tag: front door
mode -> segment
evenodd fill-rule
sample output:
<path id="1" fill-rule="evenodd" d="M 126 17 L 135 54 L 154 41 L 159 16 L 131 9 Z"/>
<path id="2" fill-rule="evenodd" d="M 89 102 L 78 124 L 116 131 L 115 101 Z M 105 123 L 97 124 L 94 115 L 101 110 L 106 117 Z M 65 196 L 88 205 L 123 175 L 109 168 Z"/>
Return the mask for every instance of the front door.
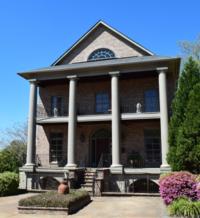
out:
<path id="1" fill-rule="evenodd" d="M 110 132 L 109 132 L 105 130 L 99 130 L 92 136 L 91 147 L 91 166 L 94 167 L 108 167 L 110 166 L 110 162 L 111 144 L 111 139 Z"/>

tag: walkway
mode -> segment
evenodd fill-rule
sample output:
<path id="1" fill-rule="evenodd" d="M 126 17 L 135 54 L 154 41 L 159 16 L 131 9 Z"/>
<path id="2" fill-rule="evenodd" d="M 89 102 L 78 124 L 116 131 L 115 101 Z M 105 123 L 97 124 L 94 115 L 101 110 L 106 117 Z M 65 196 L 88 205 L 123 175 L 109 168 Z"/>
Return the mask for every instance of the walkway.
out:
<path id="1" fill-rule="evenodd" d="M 95 197 L 91 203 L 87 206 L 75 214 L 68 216 L 71 218 L 168 218 L 165 214 L 165 208 L 160 198 L 158 197 Z M 3 218 L 33 218 L 35 217 L 39 218 L 54 217 L 51 215 L 47 215 L 25 214 L 18 214 L 17 207 L 17 203 L 19 199 L 32 195 L 34 194 L 24 194 L 22 195 L 6 197 L 0 197 L 0 217 Z M 58 218 L 63 218 L 67 216 L 55 216 Z"/>

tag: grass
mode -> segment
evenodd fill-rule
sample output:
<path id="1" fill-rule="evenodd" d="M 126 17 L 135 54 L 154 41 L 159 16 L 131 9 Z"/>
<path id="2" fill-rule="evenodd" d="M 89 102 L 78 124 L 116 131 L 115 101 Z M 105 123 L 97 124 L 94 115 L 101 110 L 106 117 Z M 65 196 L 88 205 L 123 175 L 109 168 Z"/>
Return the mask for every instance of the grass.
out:
<path id="1" fill-rule="evenodd" d="M 65 208 L 69 208 L 71 204 L 77 203 L 87 198 L 90 199 L 90 197 L 87 191 L 83 190 L 70 190 L 70 193 L 65 195 L 66 194 L 58 194 L 57 191 L 51 191 L 40 194 L 23 199 L 20 200 L 18 204 L 19 206 L 43 207 L 52 207 Z"/>
<path id="2" fill-rule="evenodd" d="M 174 200 L 168 207 L 167 209 L 170 216 L 193 218 L 199 218 L 200 216 L 200 201 L 191 201 L 190 199 L 184 198 L 181 198 Z"/>

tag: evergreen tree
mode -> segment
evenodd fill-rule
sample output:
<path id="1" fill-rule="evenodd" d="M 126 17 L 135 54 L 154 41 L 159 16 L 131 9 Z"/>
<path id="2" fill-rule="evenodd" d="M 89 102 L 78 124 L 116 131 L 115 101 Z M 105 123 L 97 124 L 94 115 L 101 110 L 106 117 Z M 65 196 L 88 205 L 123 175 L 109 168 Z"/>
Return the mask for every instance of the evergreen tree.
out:
<path id="1" fill-rule="evenodd" d="M 186 63 L 185 64 L 179 80 L 177 92 L 176 91 L 175 97 L 172 104 L 172 110 L 173 114 L 170 121 L 169 130 L 169 142 L 170 146 L 168 156 L 168 161 L 171 166 L 173 170 L 180 170 L 180 164 L 178 164 L 177 159 L 177 149 L 178 141 L 177 143 L 179 133 L 182 127 L 184 121 L 186 117 L 187 105 L 188 105 L 189 97 L 190 92 L 192 91 L 194 87 L 200 80 L 200 71 L 198 63 L 195 61 L 190 57 Z"/>
<path id="2" fill-rule="evenodd" d="M 182 126 L 179 129 L 179 131 L 177 137 L 176 161 L 177 161 L 176 165 L 178 170 L 187 170 L 194 173 L 200 173 L 200 82 L 194 86 L 189 95 L 189 98 L 185 115 L 185 119 Z"/>

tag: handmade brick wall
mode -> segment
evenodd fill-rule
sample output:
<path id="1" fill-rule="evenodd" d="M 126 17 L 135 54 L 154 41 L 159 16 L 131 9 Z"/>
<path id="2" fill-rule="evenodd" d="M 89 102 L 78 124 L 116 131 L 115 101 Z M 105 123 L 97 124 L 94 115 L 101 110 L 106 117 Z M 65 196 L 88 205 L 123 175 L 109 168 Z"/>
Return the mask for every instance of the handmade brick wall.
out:
<path id="1" fill-rule="evenodd" d="M 121 121 L 121 151 L 124 150 L 124 153 L 121 152 L 121 161 L 123 165 L 126 165 L 128 156 L 133 150 L 139 152 L 143 157 L 145 152 L 144 143 L 144 130 L 149 129 L 160 129 L 160 123 L 157 119 L 157 121 Z M 95 123 L 80 124 L 80 122 L 77 126 L 77 130 L 76 145 L 75 151 L 76 163 L 80 166 L 88 166 L 90 160 L 91 138 L 94 133 L 99 130 L 104 129 L 111 132 L 111 122 L 108 123 L 101 123 L 93 124 Z M 38 126 L 37 131 L 37 142 L 36 153 L 41 157 L 42 165 L 48 166 L 49 162 L 48 158 L 49 154 L 49 134 L 52 132 L 60 132 L 64 133 L 64 137 L 63 152 L 64 157 L 67 157 L 67 124 L 61 124 L 59 125 L 52 125 Z"/>
<path id="2" fill-rule="evenodd" d="M 75 49 L 67 56 L 58 63 L 58 65 L 72 63 L 81 62 L 85 62 L 93 51 L 100 48 L 107 48 L 113 51 L 114 52 L 116 57 L 118 58 L 134 56 L 141 56 L 143 55 L 141 51 L 138 51 L 138 48 L 135 47 L 131 44 L 112 33 L 104 28 L 101 27 L 89 37 L 85 40 L 79 44 L 79 46 Z"/>

